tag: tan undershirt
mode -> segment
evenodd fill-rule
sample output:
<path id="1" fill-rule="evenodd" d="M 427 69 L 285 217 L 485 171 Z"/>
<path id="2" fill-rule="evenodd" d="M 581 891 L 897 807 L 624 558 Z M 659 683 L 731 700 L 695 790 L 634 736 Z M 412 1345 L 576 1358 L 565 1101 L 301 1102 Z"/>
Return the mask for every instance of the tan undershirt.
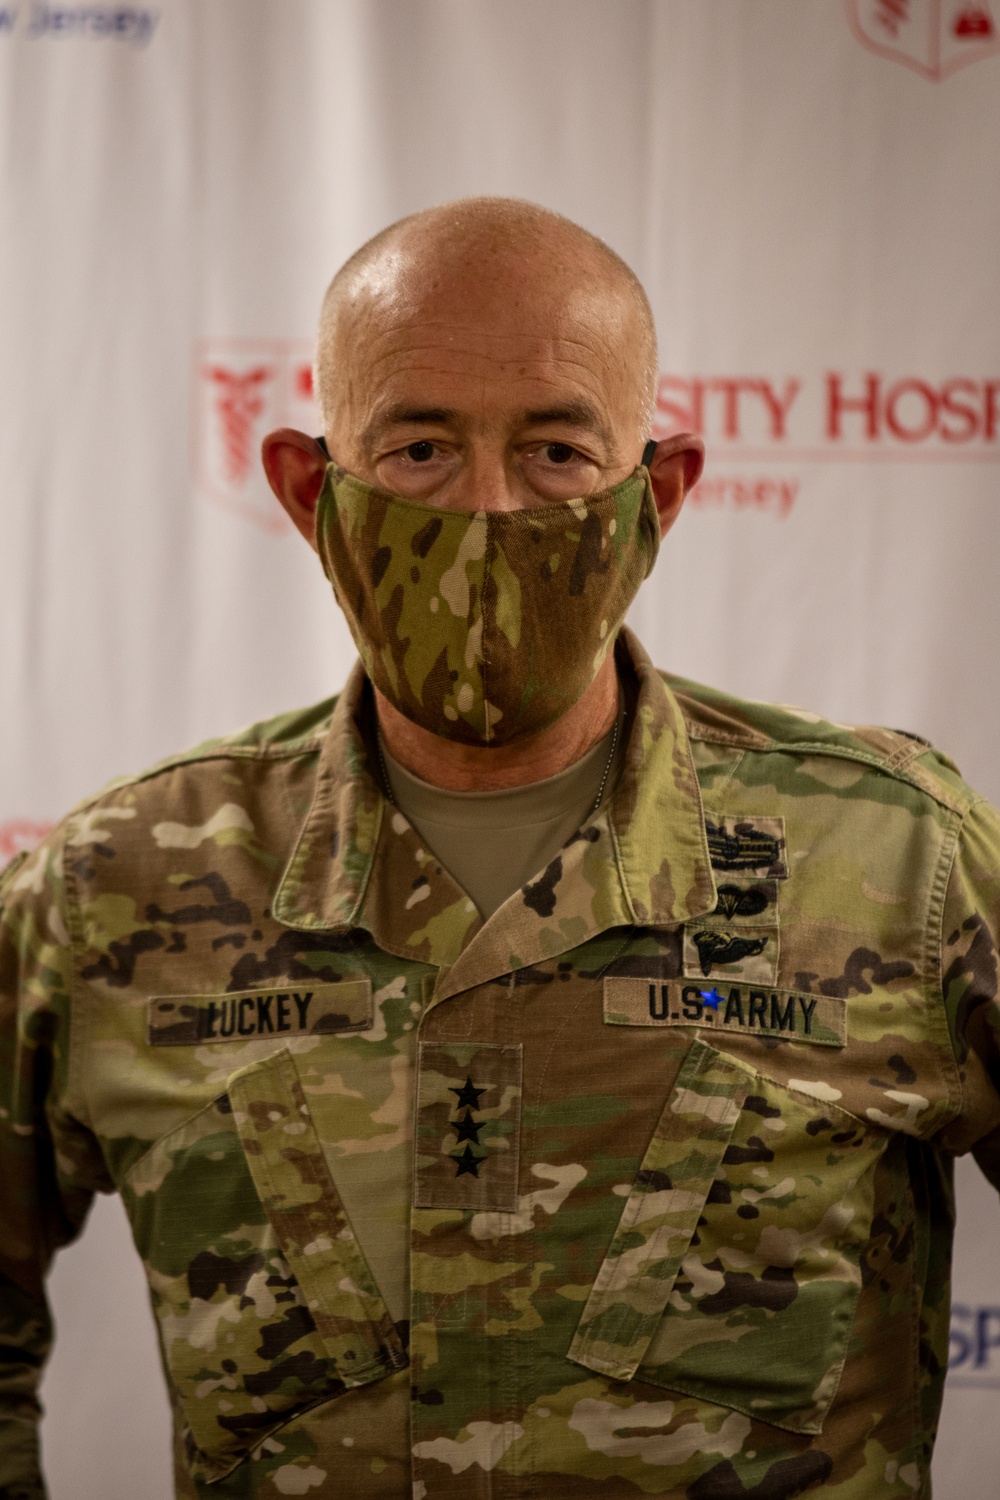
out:
<path id="1" fill-rule="evenodd" d="M 490 792 L 458 792 L 436 787 L 412 775 L 383 749 L 387 775 L 396 804 L 427 845 L 487 919 L 513 893 L 545 868 L 575 831 L 591 816 L 611 754 L 613 729 L 577 762 L 555 776 L 524 786 Z M 602 801 L 609 799 L 618 775 L 626 734 L 622 725 L 605 786 Z"/>

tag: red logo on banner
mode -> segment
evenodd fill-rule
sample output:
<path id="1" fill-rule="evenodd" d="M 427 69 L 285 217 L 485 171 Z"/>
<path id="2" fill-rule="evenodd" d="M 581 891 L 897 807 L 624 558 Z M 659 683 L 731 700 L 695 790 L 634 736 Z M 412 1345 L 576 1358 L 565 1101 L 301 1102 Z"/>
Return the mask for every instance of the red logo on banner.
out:
<path id="1" fill-rule="evenodd" d="M 966 65 L 996 53 L 1000 48 L 1000 34 L 988 0 L 847 0 L 848 15 L 854 33 L 863 45 L 879 55 L 892 59 L 934 81 L 940 81 Z"/>
<path id="2" fill-rule="evenodd" d="M 194 467 L 200 489 L 215 503 L 250 520 L 272 533 L 283 534 L 290 526 L 269 488 L 260 464 L 260 441 L 269 430 L 286 425 L 312 433 L 322 430 L 312 388 L 311 345 L 306 339 L 201 339 L 195 349 Z"/>
<path id="3" fill-rule="evenodd" d="M 34 848 L 51 830 L 54 824 L 20 819 L 15 819 L 0 823 L 0 868 L 19 853 Z"/>

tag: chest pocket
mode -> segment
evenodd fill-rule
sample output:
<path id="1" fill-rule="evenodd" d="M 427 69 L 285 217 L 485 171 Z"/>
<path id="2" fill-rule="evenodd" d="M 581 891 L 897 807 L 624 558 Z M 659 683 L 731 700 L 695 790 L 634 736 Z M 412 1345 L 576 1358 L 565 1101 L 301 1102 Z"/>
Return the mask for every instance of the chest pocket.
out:
<path id="1" fill-rule="evenodd" d="M 691 1045 L 628 1198 L 569 1351 L 571 1360 L 618 1380 L 640 1379 L 739 1411 L 795 1432 L 818 1433 L 837 1388 L 860 1287 L 859 1257 L 871 1227 L 874 1170 L 887 1138 L 838 1109 L 787 1089 L 698 1039 Z"/>
<path id="2" fill-rule="evenodd" d="M 122 1192 L 137 1244 L 146 1264 L 165 1360 L 189 1426 L 188 1460 L 196 1477 L 213 1481 L 228 1473 L 267 1436 L 296 1413 L 351 1388 L 377 1381 L 407 1364 L 405 1352 L 353 1232 L 327 1166 L 290 1052 L 281 1051 L 232 1075 L 225 1094 L 161 1140 L 132 1168 Z"/>

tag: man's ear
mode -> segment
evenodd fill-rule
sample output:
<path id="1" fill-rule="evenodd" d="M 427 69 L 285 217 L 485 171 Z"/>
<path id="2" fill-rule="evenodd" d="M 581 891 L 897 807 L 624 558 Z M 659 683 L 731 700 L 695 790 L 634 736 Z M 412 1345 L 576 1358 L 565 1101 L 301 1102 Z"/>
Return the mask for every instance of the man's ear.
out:
<path id="1" fill-rule="evenodd" d="M 262 462 L 270 487 L 297 529 L 316 551 L 315 510 L 324 479 L 328 458 L 314 438 L 294 429 L 282 428 L 267 435 L 262 442 Z"/>
<path id="2" fill-rule="evenodd" d="M 665 536 L 678 516 L 686 496 L 700 478 L 704 466 L 705 450 L 702 438 L 690 433 L 680 433 L 658 442 L 648 466 L 659 517 L 661 538 Z"/>

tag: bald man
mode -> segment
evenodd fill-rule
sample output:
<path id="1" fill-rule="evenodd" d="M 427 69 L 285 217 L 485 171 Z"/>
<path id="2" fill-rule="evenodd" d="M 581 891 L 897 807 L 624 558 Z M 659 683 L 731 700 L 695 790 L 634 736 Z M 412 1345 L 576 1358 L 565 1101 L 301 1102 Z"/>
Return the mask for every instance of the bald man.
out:
<path id="1" fill-rule="evenodd" d="M 858 1500 L 924 1495 L 947 1358 L 952 1156 L 968 1150 L 1000 1182 L 997 969 L 1000 827 L 947 761 L 915 737 L 735 700 L 657 672 L 622 620 L 703 463 L 694 435 L 646 444 L 656 363 L 650 307 L 631 271 L 607 247 L 564 219 L 520 202 L 474 199 L 402 220 L 364 247 L 334 278 L 323 308 L 317 361 L 325 437 L 283 430 L 265 440 L 264 465 L 276 495 L 317 555 L 349 622 L 361 658 L 339 698 L 186 753 L 89 801 L 4 878 L 1 943 L 3 1348 L 0 1387 L 0 1498 L 37 1500 L 35 1383 L 50 1340 L 43 1277 L 54 1249 L 77 1233 L 94 1190 L 121 1192 L 148 1276 L 175 1417 L 176 1493 L 187 1500 L 275 1500 L 275 1496 L 779 1500 L 813 1491 Z"/>

